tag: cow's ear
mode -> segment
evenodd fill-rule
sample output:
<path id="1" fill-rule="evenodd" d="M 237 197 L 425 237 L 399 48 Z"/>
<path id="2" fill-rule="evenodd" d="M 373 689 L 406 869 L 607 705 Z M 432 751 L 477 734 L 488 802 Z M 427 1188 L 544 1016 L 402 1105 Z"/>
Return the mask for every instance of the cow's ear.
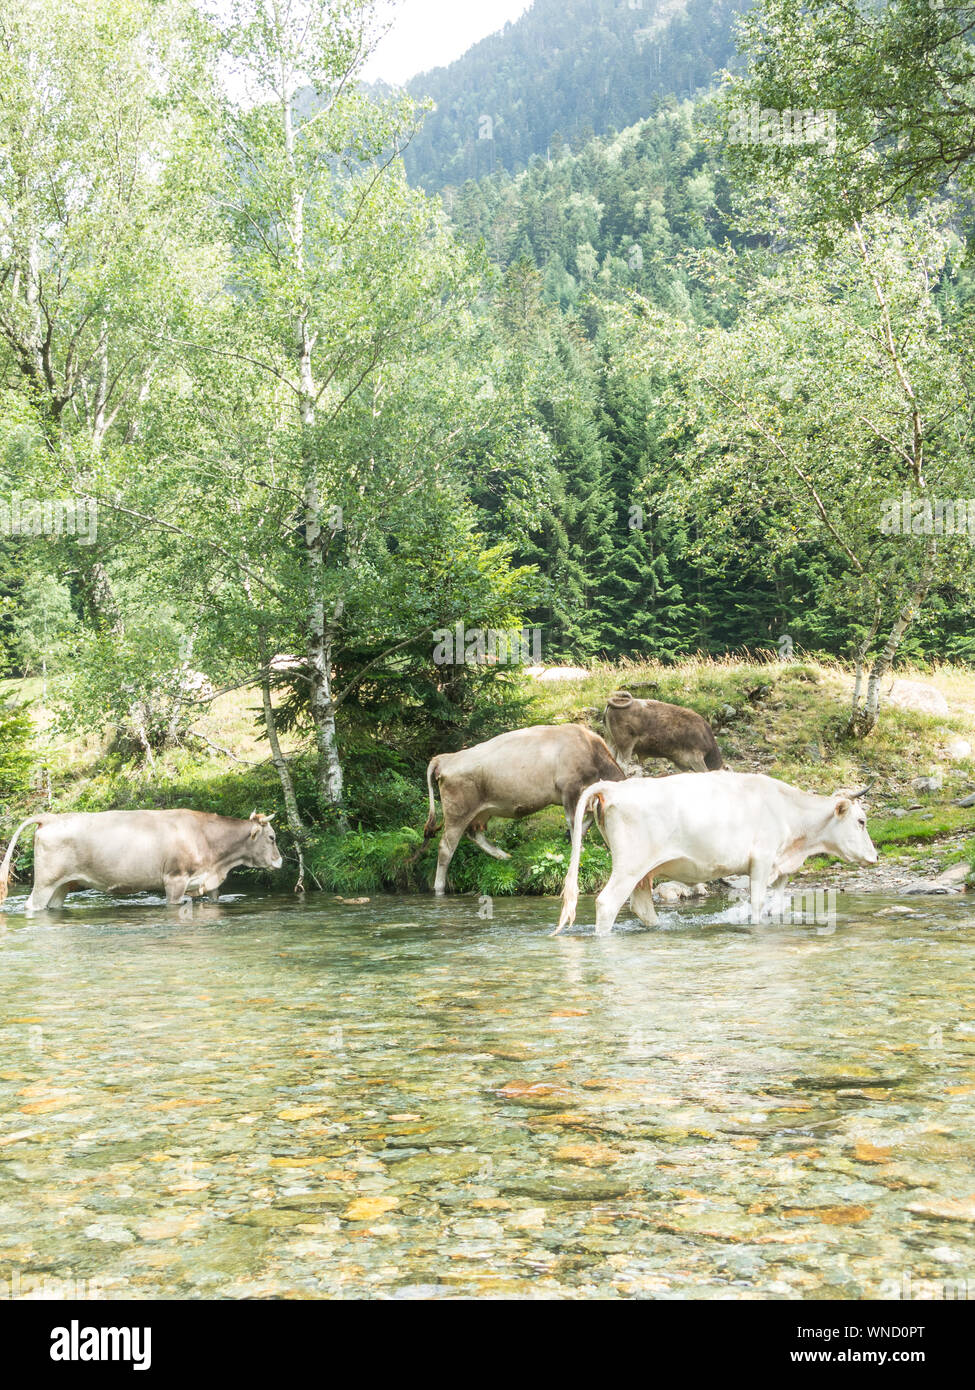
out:
<path id="1" fill-rule="evenodd" d="M 848 798 L 844 797 L 837 801 L 835 808 L 835 814 L 839 817 L 846 815 L 851 808 L 853 802 Z"/>
<path id="2" fill-rule="evenodd" d="M 261 828 L 259 822 L 254 821 L 251 826 L 249 838 L 253 839 L 257 836 Z"/>

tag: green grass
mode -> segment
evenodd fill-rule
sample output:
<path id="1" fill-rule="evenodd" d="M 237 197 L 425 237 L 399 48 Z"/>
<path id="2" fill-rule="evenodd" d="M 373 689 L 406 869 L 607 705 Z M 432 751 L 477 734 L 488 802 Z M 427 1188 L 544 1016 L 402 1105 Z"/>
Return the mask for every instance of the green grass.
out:
<path id="1" fill-rule="evenodd" d="M 971 807 L 967 809 L 936 804 L 927 809 L 908 813 L 902 817 L 890 817 L 871 820 L 870 827 L 871 836 L 878 849 L 889 847 L 932 843 L 963 830 L 975 828 L 975 816 Z"/>

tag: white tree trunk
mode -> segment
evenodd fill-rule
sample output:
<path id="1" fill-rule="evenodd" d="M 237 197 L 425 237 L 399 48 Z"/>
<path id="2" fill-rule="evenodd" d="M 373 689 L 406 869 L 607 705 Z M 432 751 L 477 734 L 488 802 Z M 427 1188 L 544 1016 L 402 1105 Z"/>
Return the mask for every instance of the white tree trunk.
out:
<path id="1" fill-rule="evenodd" d="M 298 878 L 295 887 L 295 893 L 304 893 L 304 864 L 303 849 L 306 833 L 300 814 L 289 764 L 281 749 L 271 694 L 269 657 L 266 636 L 262 630 L 259 639 L 259 649 L 261 664 L 261 689 L 265 728 L 271 753 L 272 762 L 280 780 L 285 804 L 287 821 L 295 846 L 299 868 Z"/>
<path id="2" fill-rule="evenodd" d="M 327 616 L 324 590 L 323 503 L 314 436 L 318 392 L 312 364 L 313 340 L 309 329 L 307 305 L 300 303 L 296 307 L 294 340 L 299 380 L 299 418 L 302 437 L 301 453 L 305 477 L 303 493 L 305 544 L 305 566 L 309 593 L 306 623 L 306 653 L 310 686 L 309 697 L 318 758 L 317 775 L 318 793 L 324 805 L 339 813 L 341 826 L 344 779 L 338 747 L 331 667 L 335 632 L 343 613 L 340 599 Z M 300 285 L 304 267 L 304 200 L 295 163 L 295 142 L 292 83 L 288 74 L 282 72 L 282 111 L 286 157 L 291 168 L 292 186 L 289 229 L 296 282 Z"/>

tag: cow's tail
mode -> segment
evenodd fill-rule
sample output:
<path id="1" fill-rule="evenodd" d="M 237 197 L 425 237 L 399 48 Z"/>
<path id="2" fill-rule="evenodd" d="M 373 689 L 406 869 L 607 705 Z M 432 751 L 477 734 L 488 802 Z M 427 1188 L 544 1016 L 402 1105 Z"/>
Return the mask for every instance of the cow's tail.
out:
<path id="1" fill-rule="evenodd" d="M 0 866 L 0 905 L 4 902 L 8 894 L 11 872 L 11 864 L 16 845 L 22 832 L 31 825 L 39 826 L 45 824 L 53 817 L 43 814 L 25 820 L 17 828 L 8 846 L 6 853 Z"/>
<path id="2" fill-rule="evenodd" d="M 582 791 L 577 804 L 573 824 L 570 861 L 564 885 L 562 899 L 563 905 L 558 925 L 553 935 L 557 935 L 574 923 L 578 900 L 578 879 L 585 817 L 593 810 L 604 805 L 604 796 L 613 784 L 606 782 L 597 782 Z"/>
<path id="3" fill-rule="evenodd" d="M 427 774 L 427 781 L 429 797 L 429 814 L 424 829 L 424 842 L 428 841 L 436 832 L 437 826 L 436 804 L 434 783 L 439 777 L 439 757 L 435 757 L 428 763 Z"/>

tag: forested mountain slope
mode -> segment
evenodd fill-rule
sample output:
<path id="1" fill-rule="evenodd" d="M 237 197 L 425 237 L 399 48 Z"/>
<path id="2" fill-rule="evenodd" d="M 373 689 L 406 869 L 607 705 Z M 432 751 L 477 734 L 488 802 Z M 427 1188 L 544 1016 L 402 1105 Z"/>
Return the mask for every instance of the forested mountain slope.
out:
<path id="1" fill-rule="evenodd" d="M 633 289 L 676 311 L 705 312 L 702 296 L 687 273 L 685 253 L 719 245 L 734 234 L 730 219 L 730 185 L 717 148 L 702 137 L 708 121 L 704 104 L 671 101 L 655 115 L 609 137 L 592 139 L 575 154 L 565 149 L 555 158 L 534 161 L 529 169 L 514 176 L 502 170 L 479 181 L 443 190 L 443 199 L 457 234 L 466 241 L 483 241 L 492 260 L 503 268 L 525 258 L 542 272 L 546 300 L 565 309 L 576 306 L 591 291 L 602 297 Z"/>
<path id="2" fill-rule="evenodd" d="M 716 72 L 733 61 L 735 48 L 732 33 L 734 16 L 745 8 L 748 0 L 537 0 L 522 18 L 477 44 L 451 65 L 418 75 L 407 85 L 413 97 L 434 99 L 436 106 L 405 154 L 409 179 L 431 191 L 503 169 L 513 171 L 526 166 L 532 156 L 558 151 L 566 142 L 579 149 L 591 135 L 630 125 L 652 112 L 662 97 L 686 97 L 712 84 Z"/>

